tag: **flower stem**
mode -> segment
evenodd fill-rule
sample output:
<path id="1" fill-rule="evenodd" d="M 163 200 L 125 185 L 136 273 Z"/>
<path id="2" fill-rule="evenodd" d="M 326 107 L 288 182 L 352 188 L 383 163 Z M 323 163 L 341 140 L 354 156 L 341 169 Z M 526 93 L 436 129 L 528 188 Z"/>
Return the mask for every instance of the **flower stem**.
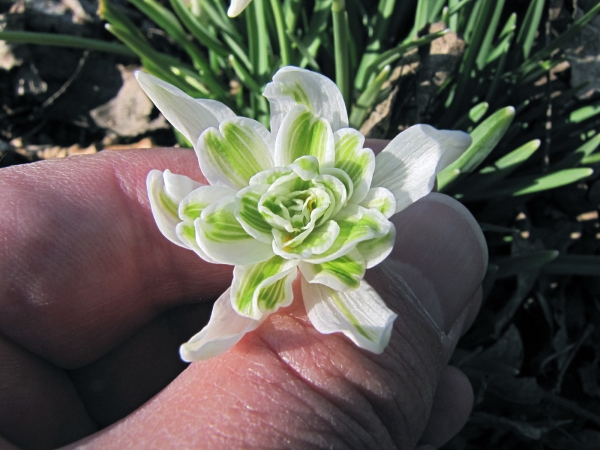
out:
<path id="1" fill-rule="evenodd" d="M 345 0 L 333 0 L 332 5 L 333 30 L 334 36 L 335 63 L 336 73 L 336 83 L 342 94 L 348 110 L 350 103 L 349 59 L 348 56 L 348 19 L 345 4 Z"/>
<path id="2" fill-rule="evenodd" d="M 286 66 L 290 64 L 290 50 L 289 41 L 288 37 L 286 33 L 284 19 L 282 10 L 280 0 L 270 0 L 271 5 L 275 21 L 280 50 L 281 58 L 281 67 Z"/>

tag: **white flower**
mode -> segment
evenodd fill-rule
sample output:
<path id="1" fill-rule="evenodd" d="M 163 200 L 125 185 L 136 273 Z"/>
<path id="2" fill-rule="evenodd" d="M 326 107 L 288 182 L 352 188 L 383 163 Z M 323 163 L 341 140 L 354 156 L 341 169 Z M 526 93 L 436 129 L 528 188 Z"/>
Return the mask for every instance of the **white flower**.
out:
<path id="1" fill-rule="evenodd" d="M 277 72 L 264 93 L 271 105 L 271 132 L 255 120 L 236 116 L 226 105 L 211 100 L 193 99 L 178 89 L 148 74 L 137 72 L 137 78 L 146 93 L 171 123 L 194 144 L 202 171 L 211 185 L 203 185 L 185 176 L 154 170 L 149 173 L 147 183 L 152 212 L 161 232 L 175 244 L 192 250 L 208 262 L 235 265 L 232 286 L 217 300 L 209 324 L 181 348 L 181 357 L 187 361 L 207 359 L 226 351 L 242 338 L 244 334 L 257 328 L 269 314 L 293 302 L 292 283 L 300 270 L 302 294 L 308 316 L 317 330 L 323 333 L 341 332 L 362 348 L 381 354 L 389 340 L 395 314 L 387 308 L 377 292 L 363 280 L 364 272 L 387 257 L 393 247 L 396 230 L 388 219 L 431 191 L 437 173 L 455 160 L 471 143 L 470 137 L 463 132 L 439 131 L 427 125 L 413 126 L 399 135 L 376 157 L 370 149 L 363 148 L 365 138 L 356 130 L 348 128 L 348 116 L 341 93 L 333 82 L 322 75 L 294 67 L 286 67 Z"/>
<path id="2" fill-rule="evenodd" d="M 242 13 L 251 1 L 252 0 L 231 0 L 231 2 L 227 12 L 227 15 L 232 18 L 237 16 Z"/>

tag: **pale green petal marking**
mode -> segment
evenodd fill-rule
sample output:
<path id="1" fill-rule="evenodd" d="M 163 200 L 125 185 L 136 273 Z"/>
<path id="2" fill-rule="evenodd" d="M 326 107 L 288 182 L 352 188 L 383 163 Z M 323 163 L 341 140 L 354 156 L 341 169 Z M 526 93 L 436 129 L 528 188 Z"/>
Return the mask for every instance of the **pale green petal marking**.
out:
<path id="1" fill-rule="evenodd" d="M 319 162 L 317 158 L 313 156 L 302 156 L 286 167 L 292 170 L 304 181 L 311 180 L 318 176 L 320 172 Z"/>
<path id="2" fill-rule="evenodd" d="M 288 233 L 275 229 L 273 229 L 273 251 L 277 254 L 287 259 L 304 259 L 316 254 L 321 254 L 328 250 L 335 241 L 340 232 L 340 227 L 335 221 L 331 220 L 316 228 L 299 244 L 292 247 L 286 244 L 292 241 L 293 237 Z"/>
<path id="3" fill-rule="evenodd" d="M 358 288 L 342 292 L 337 291 L 318 283 L 309 283 L 302 277 L 302 292 L 306 310 L 309 318 L 319 332 L 326 334 L 341 332 L 361 348 L 365 349 L 377 354 L 381 354 L 389 342 L 394 322 L 398 316 L 387 307 L 379 295 L 369 284 L 362 280 Z"/>
<path id="4" fill-rule="evenodd" d="M 256 174 L 266 169 L 272 168 L 273 162 L 269 148 L 272 144 L 270 134 L 260 123 L 246 118 L 237 118 L 224 121 L 218 128 L 211 128 L 202 133 L 198 141 L 197 152 L 202 171 L 212 185 L 222 185 L 237 189 L 247 186 L 251 178 Z"/>
<path id="5" fill-rule="evenodd" d="M 396 207 L 396 203 L 394 195 L 386 188 L 379 187 L 375 188 L 371 188 L 368 192 L 366 196 L 359 205 L 369 209 L 378 209 L 386 218 L 390 218 L 395 213 Z"/>
<path id="6" fill-rule="evenodd" d="M 391 252 L 395 243 L 396 232 L 395 227 L 392 223 L 390 229 L 385 236 L 365 241 L 359 243 L 356 248 L 362 255 L 365 261 L 366 269 L 371 268 L 383 261 Z"/>
<path id="7" fill-rule="evenodd" d="M 168 169 L 164 173 L 155 169 L 149 172 L 146 180 L 148 196 L 153 216 L 159 229 L 165 237 L 174 243 L 185 248 L 190 248 L 186 244 L 179 239 L 176 233 L 176 226 L 181 221 L 177 212 L 179 203 L 184 196 L 201 185 L 187 177 L 182 175 L 172 174 Z"/>
<path id="8" fill-rule="evenodd" d="M 246 232 L 255 238 L 267 244 L 271 243 L 273 238 L 271 233 L 272 227 L 259 212 L 258 207 L 259 202 L 262 196 L 268 189 L 268 185 L 258 185 L 245 188 L 237 193 L 235 216 Z"/>
<path id="9" fill-rule="evenodd" d="M 349 205 L 334 217 L 340 228 L 340 232 L 333 244 L 324 252 L 320 254 L 315 253 L 314 256 L 305 258 L 305 261 L 315 264 L 326 262 L 340 257 L 352 250 L 360 242 L 375 238 L 382 237 L 388 233 L 392 225 L 379 211 L 366 209 L 356 205 Z"/>
<path id="10" fill-rule="evenodd" d="M 275 255 L 268 260 L 254 265 L 239 265 L 234 268 L 234 278 L 231 295 L 233 308 L 240 314 L 258 320 L 265 314 L 275 311 L 280 307 L 287 306 L 291 303 L 293 297 L 291 285 L 296 276 L 297 270 L 297 261 L 290 261 Z"/>
<path id="11" fill-rule="evenodd" d="M 220 186 L 201 186 L 191 192 L 182 199 L 179 205 L 178 212 L 178 216 L 182 221 L 192 222 L 200 216 L 202 211 L 211 204 L 224 198 L 230 196 L 235 195 L 235 191 L 229 188 Z"/>
<path id="12" fill-rule="evenodd" d="M 302 156 L 314 156 L 322 166 L 333 165 L 335 158 L 335 147 L 333 135 L 330 124 L 325 120 L 315 115 L 308 109 L 299 104 L 287 114 L 278 132 L 275 147 L 275 166 L 285 166 L 292 163 Z"/>
<path id="13" fill-rule="evenodd" d="M 335 167 L 344 171 L 351 178 L 354 188 L 353 196 L 348 200 L 352 203 L 359 203 L 363 200 L 369 189 L 375 168 L 375 157 L 373 151 L 367 148 L 363 148 L 365 137 L 355 129 L 345 128 L 337 131 L 334 135 L 335 141 Z"/>
<path id="14" fill-rule="evenodd" d="M 231 196 L 212 204 L 202 211 L 200 218 L 195 221 L 196 233 L 198 245 L 209 257 L 223 264 L 253 264 L 269 259 L 273 253 L 270 245 L 260 242 L 246 232 L 235 216 L 236 196 Z"/>
<path id="15" fill-rule="evenodd" d="M 338 291 L 345 291 L 358 288 L 366 270 L 364 258 L 357 249 L 350 251 L 345 255 L 333 260 L 319 264 L 313 264 L 301 262 L 299 267 L 303 275 L 309 283 L 316 283 L 323 284 Z"/>
<path id="16" fill-rule="evenodd" d="M 275 168 L 265 170 L 258 173 L 252 177 L 249 181 L 249 185 L 271 185 L 281 178 L 292 173 L 292 170 L 286 167 L 273 167 Z"/>

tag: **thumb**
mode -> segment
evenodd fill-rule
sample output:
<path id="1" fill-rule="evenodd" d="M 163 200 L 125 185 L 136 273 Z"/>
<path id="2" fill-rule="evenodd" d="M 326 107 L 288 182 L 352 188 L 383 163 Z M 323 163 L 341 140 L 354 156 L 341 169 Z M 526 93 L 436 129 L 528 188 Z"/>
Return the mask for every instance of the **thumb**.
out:
<path id="1" fill-rule="evenodd" d="M 421 439 L 422 444 L 442 445 L 462 428 L 472 408 L 472 390 L 467 378 L 457 369 L 446 365 L 460 337 L 469 326 L 480 304 L 481 282 L 486 271 L 488 254 L 484 236 L 474 218 L 464 206 L 446 195 L 431 193 L 393 218 L 397 232 L 395 247 L 389 258 L 367 273 L 366 279 L 398 315 L 395 328 L 398 332 L 394 334 L 390 346 L 397 344 L 409 372 L 413 372 L 412 379 L 405 380 L 421 400 L 412 405 L 413 424 L 409 428 L 422 430 L 427 422 L 426 434 Z M 407 359 L 412 354 L 416 360 Z"/>

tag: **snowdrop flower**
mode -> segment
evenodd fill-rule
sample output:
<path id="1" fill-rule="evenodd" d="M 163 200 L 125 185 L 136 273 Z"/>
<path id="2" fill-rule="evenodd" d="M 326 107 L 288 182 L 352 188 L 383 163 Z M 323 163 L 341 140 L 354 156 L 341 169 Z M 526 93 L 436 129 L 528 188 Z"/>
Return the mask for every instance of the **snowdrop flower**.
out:
<path id="1" fill-rule="evenodd" d="M 472 142 L 466 133 L 451 131 L 439 131 L 428 125 L 416 125 L 401 133 L 376 157 L 371 149 L 363 148 L 365 137 L 358 131 L 348 127 L 348 117 L 343 98 L 335 83 L 322 75 L 294 67 L 285 67 L 277 72 L 264 91 L 271 107 L 271 132 L 255 120 L 237 116 L 226 106 L 216 101 L 191 98 L 180 90 L 148 74 L 137 72 L 137 79 L 146 93 L 170 122 L 194 144 L 200 167 L 210 185 L 204 185 L 182 175 L 154 170 L 148 174 L 147 185 L 153 215 L 160 230 L 173 243 L 192 250 L 208 262 L 234 265 L 232 286 L 216 301 L 209 324 L 180 349 L 181 357 L 187 361 L 208 359 L 227 351 L 247 333 L 257 328 L 268 315 L 293 302 L 292 283 L 300 272 L 302 296 L 308 316 L 315 328 L 322 333 L 341 332 L 360 347 L 380 354 L 388 343 L 396 314 L 389 310 L 375 290 L 363 278 L 366 270 L 381 262 L 392 251 L 396 230 L 388 219 L 431 191 L 437 173 L 456 159 Z"/>
<path id="2" fill-rule="evenodd" d="M 227 12 L 227 15 L 232 18 L 237 16 L 243 12 L 243 11 L 248 5 L 251 1 L 252 0 L 231 0 L 231 2 Z"/>

